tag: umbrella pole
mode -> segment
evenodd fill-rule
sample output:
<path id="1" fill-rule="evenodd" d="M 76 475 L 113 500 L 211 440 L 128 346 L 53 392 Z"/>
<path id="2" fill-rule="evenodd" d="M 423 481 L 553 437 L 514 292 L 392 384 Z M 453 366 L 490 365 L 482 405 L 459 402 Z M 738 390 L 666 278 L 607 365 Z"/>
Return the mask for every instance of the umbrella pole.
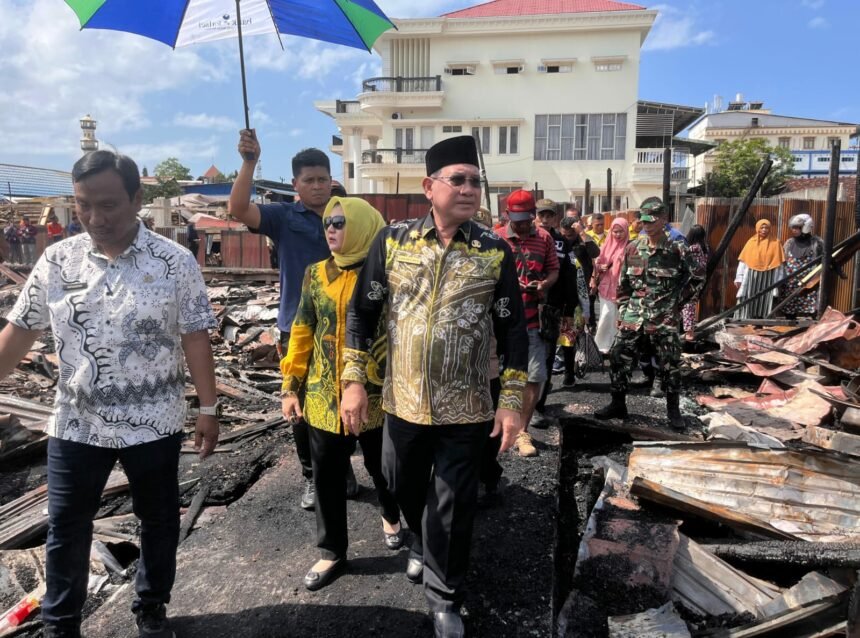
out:
<path id="1" fill-rule="evenodd" d="M 241 73 L 242 86 L 244 110 L 244 120 L 246 129 L 250 129 L 248 100 L 247 96 L 246 77 L 244 61 L 244 57 L 241 20 L 240 0 L 236 0 L 236 14 L 238 33 L 239 52 Z"/>

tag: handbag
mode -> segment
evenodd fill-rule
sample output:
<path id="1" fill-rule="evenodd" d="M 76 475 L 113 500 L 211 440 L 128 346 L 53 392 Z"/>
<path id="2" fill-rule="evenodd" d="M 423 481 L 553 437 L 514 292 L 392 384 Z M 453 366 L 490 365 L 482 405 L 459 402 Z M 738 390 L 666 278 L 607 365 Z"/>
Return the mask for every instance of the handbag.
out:
<path id="1" fill-rule="evenodd" d="M 546 342 L 554 347 L 558 340 L 560 332 L 560 326 L 562 314 L 561 309 L 549 304 L 539 304 L 538 308 L 539 316 L 539 336 Z"/>
<path id="2" fill-rule="evenodd" d="M 578 377 L 582 378 L 587 372 L 603 370 L 603 356 L 596 344 L 592 335 L 586 330 L 582 330 L 578 335 L 576 341 L 575 353 L 576 373 Z"/>

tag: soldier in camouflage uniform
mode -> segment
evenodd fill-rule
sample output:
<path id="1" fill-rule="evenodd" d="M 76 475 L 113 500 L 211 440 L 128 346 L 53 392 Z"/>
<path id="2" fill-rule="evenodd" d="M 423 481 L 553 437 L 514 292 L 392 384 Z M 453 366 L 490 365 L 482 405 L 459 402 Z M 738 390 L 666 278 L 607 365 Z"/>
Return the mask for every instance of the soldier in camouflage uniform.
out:
<path id="1" fill-rule="evenodd" d="M 667 413 L 671 424 L 676 427 L 684 427 L 679 408 L 679 397 L 681 381 L 679 367 L 681 351 L 679 324 L 683 305 L 695 297 L 703 286 L 705 273 L 683 241 L 670 239 L 665 232 L 665 208 L 659 198 L 653 197 L 645 200 L 640 209 L 645 235 L 628 244 L 618 290 L 619 331 L 610 350 L 611 403 L 594 414 L 599 419 L 627 418 L 626 397 L 629 380 L 641 352 L 650 350 L 655 353 L 667 398 Z"/>

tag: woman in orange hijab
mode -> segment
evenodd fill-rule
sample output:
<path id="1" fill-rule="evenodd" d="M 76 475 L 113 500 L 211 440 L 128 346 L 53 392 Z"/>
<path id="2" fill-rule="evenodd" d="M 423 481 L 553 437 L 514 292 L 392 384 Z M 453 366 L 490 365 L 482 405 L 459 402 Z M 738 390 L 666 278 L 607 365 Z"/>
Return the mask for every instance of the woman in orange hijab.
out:
<path id="1" fill-rule="evenodd" d="M 740 254 L 738 268 L 735 280 L 737 291 L 736 297 L 739 302 L 754 296 L 783 277 L 783 266 L 785 259 L 783 247 L 772 233 L 771 222 L 762 218 L 756 224 L 756 235 L 749 239 Z M 773 300 L 778 291 L 774 289 L 774 293 L 765 295 L 756 301 L 736 311 L 736 318 L 741 319 L 764 318 L 770 314 Z"/>

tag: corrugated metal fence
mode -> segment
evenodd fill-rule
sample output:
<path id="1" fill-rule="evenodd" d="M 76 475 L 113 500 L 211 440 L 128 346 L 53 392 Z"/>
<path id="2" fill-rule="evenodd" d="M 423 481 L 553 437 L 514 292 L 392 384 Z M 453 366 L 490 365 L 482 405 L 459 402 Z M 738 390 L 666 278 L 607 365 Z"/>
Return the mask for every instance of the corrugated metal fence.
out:
<path id="1" fill-rule="evenodd" d="M 761 198 L 755 200 L 732 240 L 729 247 L 701 297 L 700 314 L 702 318 L 716 314 L 736 304 L 734 280 L 740 252 L 745 244 L 755 233 L 755 223 L 760 219 L 769 219 L 779 240 L 783 242 L 791 236 L 788 226 L 789 219 L 796 214 L 809 213 L 815 222 L 814 234 L 823 235 L 826 200 L 791 200 L 772 198 Z M 724 234 L 731 217 L 741 204 L 741 198 L 699 198 L 696 203 L 696 220 L 707 230 L 708 242 L 712 251 L 716 248 Z M 852 309 L 851 302 L 854 283 L 853 262 L 848 262 L 843 269 L 848 279 L 837 278 L 831 301 L 833 307 L 844 312 Z M 835 243 L 842 241 L 856 232 L 853 202 L 837 202 Z"/>

